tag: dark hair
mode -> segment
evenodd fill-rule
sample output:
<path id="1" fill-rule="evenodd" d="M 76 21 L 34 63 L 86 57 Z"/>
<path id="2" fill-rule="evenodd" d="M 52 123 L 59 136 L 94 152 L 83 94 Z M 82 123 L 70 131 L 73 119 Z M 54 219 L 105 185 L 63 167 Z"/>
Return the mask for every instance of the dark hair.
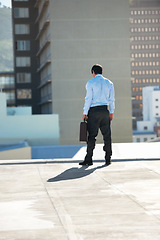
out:
<path id="1" fill-rule="evenodd" d="M 97 64 L 93 65 L 93 66 L 91 70 L 91 73 L 93 73 L 93 70 L 95 74 L 102 74 L 103 68 L 100 64 Z"/>

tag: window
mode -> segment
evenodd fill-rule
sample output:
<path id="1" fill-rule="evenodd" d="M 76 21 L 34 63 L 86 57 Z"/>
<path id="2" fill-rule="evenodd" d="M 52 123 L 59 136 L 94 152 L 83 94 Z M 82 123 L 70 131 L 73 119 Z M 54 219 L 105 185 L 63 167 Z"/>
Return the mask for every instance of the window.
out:
<path id="1" fill-rule="evenodd" d="M 17 73 L 17 83 L 31 83 L 31 74 L 29 73 Z"/>
<path id="2" fill-rule="evenodd" d="M 7 75 L 5 76 L 0 76 L 0 88 L 2 88 L 6 86 L 7 85 L 12 85 L 13 87 L 14 83 L 14 77 L 12 76 Z"/>
<path id="3" fill-rule="evenodd" d="M 16 57 L 16 67 L 30 67 L 30 57 Z"/>
<path id="4" fill-rule="evenodd" d="M 32 94 L 31 89 L 17 89 L 17 99 L 31 99 L 32 98 Z"/>
<path id="5" fill-rule="evenodd" d="M 29 51 L 30 49 L 30 41 L 26 41 L 20 40 L 22 41 L 16 41 L 16 50 L 21 51 Z"/>
<path id="6" fill-rule="evenodd" d="M 27 0 L 14 0 L 15 2 L 20 1 L 29 1 Z"/>
<path id="7" fill-rule="evenodd" d="M 30 33 L 30 29 L 28 24 L 15 24 L 15 34 L 29 34 Z"/>
<path id="8" fill-rule="evenodd" d="M 14 8 L 14 17 L 17 18 L 28 18 L 29 16 L 29 9 L 27 8 Z"/>
<path id="9" fill-rule="evenodd" d="M 146 126 L 144 126 L 144 130 L 148 130 L 148 127 Z"/>
<path id="10" fill-rule="evenodd" d="M 13 89 L 12 91 L 6 92 L 4 93 L 6 93 L 6 97 L 7 101 L 11 100 L 15 100 L 15 93 Z"/>

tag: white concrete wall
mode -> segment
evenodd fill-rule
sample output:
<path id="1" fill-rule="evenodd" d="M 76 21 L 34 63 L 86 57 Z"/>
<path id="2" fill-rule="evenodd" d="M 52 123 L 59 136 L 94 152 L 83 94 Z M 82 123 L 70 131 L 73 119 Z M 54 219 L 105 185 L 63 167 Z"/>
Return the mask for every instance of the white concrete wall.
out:
<path id="1" fill-rule="evenodd" d="M 159 86 L 147 86 L 149 87 L 144 87 L 142 91 L 143 97 L 143 120 L 146 121 L 152 121 L 154 125 L 155 121 L 156 113 L 158 113 L 160 110 L 160 91 L 154 89 L 159 89 Z M 158 99 L 158 101 L 155 101 L 155 99 Z M 158 106 L 158 109 L 156 109 L 156 106 Z"/>
<path id="2" fill-rule="evenodd" d="M 7 107 L 7 115 L 32 115 L 32 108 L 30 107 Z"/>
<path id="3" fill-rule="evenodd" d="M 153 125 L 151 121 L 137 121 L 137 131 L 142 132 L 148 132 L 146 131 L 151 132 L 153 131 Z M 147 127 L 147 129 L 143 129 L 146 127 Z"/>
<path id="4" fill-rule="evenodd" d="M 160 151 L 157 151 L 157 149 L 160 149 L 160 142 L 152 143 L 113 143 L 112 148 L 113 152 L 112 157 L 113 160 L 120 159 L 127 159 L 125 160 L 134 159 L 149 159 L 160 158 Z M 105 153 L 103 150 L 103 144 L 97 144 L 94 151 L 93 156 L 93 160 L 103 160 L 104 158 Z M 86 147 L 82 147 L 72 159 L 75 160 L 80 160 L 84 159 L 86 152 Z M 129 163 L 126 162 L 126 167 Z"/>
<path id="5" fill-rule="evenodd" d="M 155 124 L 155 119 L 156 117 L 160 117 L 160 90 L 154 90 L 152 94 L 152 118 Z"/>
<path id="6" fill-rule="evenodd" d="M 6 113 L 6 98 L 5 93 L 0 93 L 0 129 L 1 127 L 0 134 L 0 144 L 14 143 L 20 141 L 27 140 L 30 145 L 45 145 L 58 144 L 59 142 L 59 118 L 57 114 L 43 115 L 35 115 L 7 116 Z"/>

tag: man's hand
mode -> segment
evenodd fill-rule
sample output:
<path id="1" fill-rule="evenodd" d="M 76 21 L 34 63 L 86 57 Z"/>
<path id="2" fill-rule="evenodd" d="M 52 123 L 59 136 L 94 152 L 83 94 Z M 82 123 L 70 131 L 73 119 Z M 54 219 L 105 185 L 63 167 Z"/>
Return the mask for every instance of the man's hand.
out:
<path id="1" fill-rule="evenodd" d="M 114 120 L 113 119 L 113 113 L 110 113 L 110 121 Z"/>
<path id="2" fill-rule="evenodd" d="M 87 115 L 84 114 L 82 118 L 83 121 L 87 121 Z"/>

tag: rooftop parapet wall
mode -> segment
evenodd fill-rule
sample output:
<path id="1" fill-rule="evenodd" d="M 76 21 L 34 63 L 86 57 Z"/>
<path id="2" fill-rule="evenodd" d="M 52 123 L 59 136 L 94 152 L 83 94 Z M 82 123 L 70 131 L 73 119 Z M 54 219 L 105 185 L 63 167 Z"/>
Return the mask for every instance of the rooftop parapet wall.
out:
<path id="1" fill-rule="evenodd" d="M 39 144 L 46 145 L 59 144 L 59 118 L 58 114 L 34 115 L 21 115 L 7 116 L 6 112 L 6 98 L 5 93 L 0 93 L 0 124 L 1 128 L 0 135 L 0 143 L 4 143 L 6 144 L 15 142 L 20 141 L 27 140 L 30 145 L 41 145 Z"/>

